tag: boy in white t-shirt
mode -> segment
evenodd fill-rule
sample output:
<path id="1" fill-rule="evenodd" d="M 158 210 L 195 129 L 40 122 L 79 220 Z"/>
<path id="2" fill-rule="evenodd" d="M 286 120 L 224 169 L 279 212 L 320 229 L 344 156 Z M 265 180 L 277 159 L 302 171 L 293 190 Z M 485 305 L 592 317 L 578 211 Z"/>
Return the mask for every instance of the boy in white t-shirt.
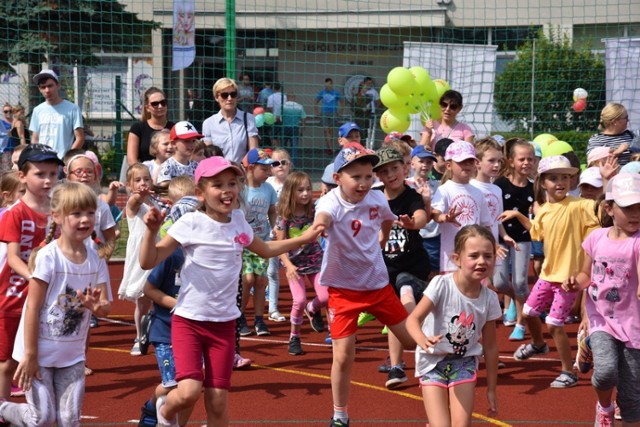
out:
<path id="1" fill-rule="evenodd" d="M 166 188 L 172 178 L 185 175 L 194 177 L 196 168 L 198 163 L 190 159 L 195 151 L 195 145 L 197 140 L 203 137 L 192 124 L 186 121 L 182 121 L 175 124 L 170 131 L 170 140 L 175 146 L 175 151 L 172 157 L 168 158 L 160 167 L 157 178 L 157 186 Z"/>
<path id="2" fill-rule="evenodd" d="M 320 284 L 329 287 L 329 309 L 330 325 L 333 342 L 332 388 L 334 411 L 330 425 L 334 427 L 350 425 L 347 407 L 350 383 L 350 374 L 355 355 L 355 335 L 359 313 L 365 311 L 372 314 L 390 329 L 400 340 L 406 348 L 415 345 L 405 328 L 407 313 L 389 282 L 387 270 L 384 262 L 381 248 L 385 246 L 392 224 L 399 219 L 391 211 L 383 192 L 370 192 L 374 179 L 373 167 L 379 160 L 375 153 L 357 144 L 353 144 L 341 150 L 335 160 L 333 178 L 338 186 L 318 201 L 314 226 L 325 227 L 327 239 L 320 275 Z"/>
<path id="3" fill-rule="evenodd" d="M 476 174 L 477 160 L 474 147 L 470 142 L 455 140 L 447 149 L 445 155 L 447 169 L 451 174 L 451 179 L 442 184 L 436 191 L 433 197 L 432 206 L 432 217 L 436 222 L 440 223 L 441 239 L 440 266 L 441 271 L 448 272 L 456 271 L 458 268 L 451 258 L 454 248 L 454 239 L 459 228 L 465 225 L 476 224 L 491 227 L 494 221 L 489 211 L 488 204 L 481 191 L 474 187 L 469 183 L 472 177 Z"/>

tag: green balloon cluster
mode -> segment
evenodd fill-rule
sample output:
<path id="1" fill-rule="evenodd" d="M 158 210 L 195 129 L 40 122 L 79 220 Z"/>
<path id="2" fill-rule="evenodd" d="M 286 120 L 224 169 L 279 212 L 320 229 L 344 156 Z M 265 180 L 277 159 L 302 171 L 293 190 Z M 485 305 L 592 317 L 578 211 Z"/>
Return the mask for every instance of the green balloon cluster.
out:
<path id="1" fill-rule="evenodd" d="M 398 67 L 393 68 L 387 75 L 387 83 L 381 88 L 380 96 L 381 101 L 387 108 L 380 118 L 380 125 L 384 132 L 388 133 L 395 132 L 404 133 L 410 126 L 410 114 L 420 114 L 420 118 L 423 124 L 430 119 L 439 119 L 441 114 L 438 102 L 442 94 L 451 87 L 445 80 L 432 80 L 427 70 L 419 66 L 415 66 L 410 68 Z"/>
<path id="2" fill-rule="evenodd" d="M 551 134 L 545 133 L 536 136 L 533 141 L 535 145 L 539 147 L 543 158 L 545 157 L 561 155 L 569 152 L 574 151 L 572 146 L 568 143 L 564 141 L 558 140 L 556 136 Z"/>

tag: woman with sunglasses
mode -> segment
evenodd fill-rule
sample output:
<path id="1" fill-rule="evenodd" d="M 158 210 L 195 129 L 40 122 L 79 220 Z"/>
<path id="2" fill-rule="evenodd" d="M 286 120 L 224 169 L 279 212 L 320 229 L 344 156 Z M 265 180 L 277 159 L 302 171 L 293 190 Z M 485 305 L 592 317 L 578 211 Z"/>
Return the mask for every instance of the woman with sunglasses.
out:
<path id="1" fill-rule="evenodd" d="M 241 110 L 237 107 L 238 99 L 238 87 L 234 79 L 220 78 L 213 86 L 213 93 L 215 101 L 220 105 L 220 111 L 210 117 L 204 121 L 202 131 L 205 143 L 215 145 L 221 148 L 227 160 L 240 163 L 249 149 L 258 148 L 258 132 L 253 114 Z"/>
<path id="2" fill-rule="evenodd" d="M 445 91 L 439 100 L 442 116 L 440 120 L 428 120 L 425 125 L 421 134 L 421 139 L 420 144 L 426 147 L 429 151 L 433 151 L 437 141 L 444 138 L 462 140 L 473 143 L 475 139 L 474 131 L 467 124 L 457 121 L 456 117 L 463 107 L 462 96 L 460 93 L 454 90 Z"/>
<path id="3" fill-rule="evenodd" d="M 153 159 L 149 151 L 152 135 L 156 132 L 164 129 L 169 130 L 173 127 L 174 123 L 167 119 L 167 101 L 165 93 L 160 89 L 156 87 L 151 87 L 144 92 L 143 108 L 140 122 L 134 123 L 130 129 L 127 144 L 127 162 L 129 166 Z"/>
<path id="4" fill-rule="evenodd" d="M 616 103 L 610 103 L 605 106 L 601 112 L 599 125 L 600 133 L 594 135 L 589 139 L 586 151 L 588 155 L 595 147 L 605 147 L 609 149 L 610 155 L 617 158 L 619 165 L 623 166 L 629 162 L 631 158 L 631 153 L 630 148 L 633 142 L 635 135 L 628 129 L 629 121 L 628 112 L 622 104 Z"/>

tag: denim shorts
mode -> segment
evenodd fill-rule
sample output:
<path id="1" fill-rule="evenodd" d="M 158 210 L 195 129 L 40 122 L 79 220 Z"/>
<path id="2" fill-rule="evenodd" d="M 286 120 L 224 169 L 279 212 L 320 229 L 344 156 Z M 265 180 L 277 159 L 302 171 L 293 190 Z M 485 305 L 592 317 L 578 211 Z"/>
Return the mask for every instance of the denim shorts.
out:
<path id="1" fill-rule="evenodd" d="M 420 386 L 436 386 L 444 388 L 450 388 L 465 383 L 476 381 L 477 373 L 477 361 L 475 356 L 460 357 L 452 355 L 448 355 L 444 359 L 437 363 L 435 367 L 420 378 Z"/>
<path id="2" fill-rule="evenodd" d="M 156 357 L 161 376 L 162 386 L 165 388 L 171 388 L 177 386 L 175 365 L 172 345 L 165 343 L 153 343 L 154 345 Z"/>

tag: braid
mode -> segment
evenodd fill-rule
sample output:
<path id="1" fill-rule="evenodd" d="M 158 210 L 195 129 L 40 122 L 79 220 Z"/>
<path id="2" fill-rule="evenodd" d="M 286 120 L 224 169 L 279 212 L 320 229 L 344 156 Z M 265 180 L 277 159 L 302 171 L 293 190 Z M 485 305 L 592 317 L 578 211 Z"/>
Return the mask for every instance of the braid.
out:
<path id="1" fill-rule="evenodd" d="M 57 224 L 54 222 L 52 222 L 49 231 L 46 236 L 44 241 L 40 243 L 37 247 L 32 250 L 28 262 L 28 267 L 31 272 L 33 272 L 35 268 L 35 264 L 36 256 L 40 249 L 41 249 L 52 241 L 54 237 L 55 233 L 57 229 Z"/>
<path id="2" fill-rule="evenodd" d="M 99 239 L 94 228 L 91 234 L 92 241 L 97 245 L 98 255 L 102 258 L 106 259 L 108 261 L 113 253 L 115 248 L 113 243 L 108 242 L 104 242 Z"/>

